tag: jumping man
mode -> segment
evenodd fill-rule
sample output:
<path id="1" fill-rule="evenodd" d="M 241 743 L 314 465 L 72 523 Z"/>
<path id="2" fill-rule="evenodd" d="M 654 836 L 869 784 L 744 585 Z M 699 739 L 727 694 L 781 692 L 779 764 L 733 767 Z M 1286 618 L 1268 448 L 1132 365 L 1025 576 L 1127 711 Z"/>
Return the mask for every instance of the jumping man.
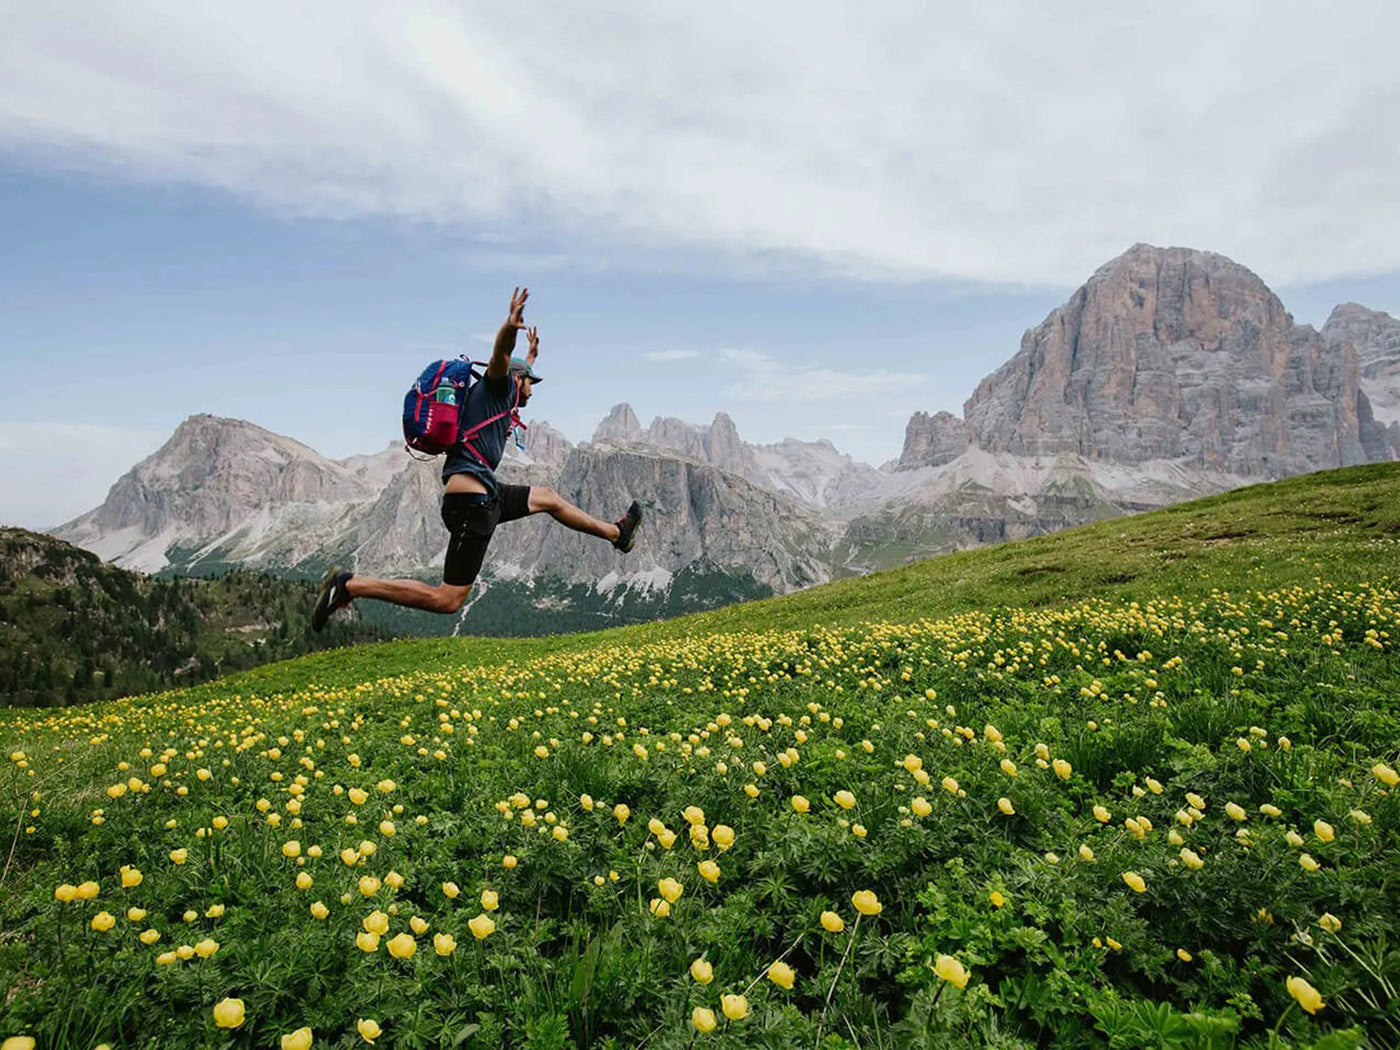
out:
<path id="1" fill-rule="evenodd" d="M 442 475 L 445 487 L 440 515 L 450 534 L 441 584 L 434 586 L 415 580 L 388 580 L 359 576 L 336 568 L 327 573 L 312 613 L 312 628 L 321 631 L 330 614 L 359 598 L 371 598 L 443 614 L 458 613 L 468 598 L 496 526 L 544 511 L 569 528 L 602 538 L 624 553 L 632 549 L 642 510 L 635 500 L 621 519 L 611 524 L 594 518 L 568 502 L 550 488 L 499 483 L 495 477 L 511 428 L 513 410 L 525 407 L 539 378 L 533 368 L 540 347 L 537 328 L 527 328 L 528 352 L 523 361 L 512 356 L 519 330 L 526 328 L 522 315 L 529 289 L 517 288 L 511 299 L 509 315 L 498 332 L 483 379 L 471 386 L 461 410 L 460 430 L 497 416 L 468 443 L 460 443 L 447 454 Z"/>

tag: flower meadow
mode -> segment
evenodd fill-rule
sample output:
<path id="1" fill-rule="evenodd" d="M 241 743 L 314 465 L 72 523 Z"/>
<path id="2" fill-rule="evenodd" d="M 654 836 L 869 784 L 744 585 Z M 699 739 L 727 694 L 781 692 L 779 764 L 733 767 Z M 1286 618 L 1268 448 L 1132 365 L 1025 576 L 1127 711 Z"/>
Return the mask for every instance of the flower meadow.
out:
<path id="1" fill-rule="evenodd" d="M 1400 708 L 1395 643 L 1400 633 L 1400 593 L 1388 581 L 1348 587 L 1319 581 L 1308 587 L 1136 601 L 1102 599 L 909 622 L 709 634 L 630 643 L 596 635 L 542 656 L 376 676 L 372 656 L 349 650 L 319 683 L 294 663 L 253 691 L 238 678 L 188 691 L 0 719 L 0 793 L 8 820 L 0 961 L 7 988 L 0 1028 L 5 1047 L 417 1047 L 1400 1046 L 1400 773 Z"/>

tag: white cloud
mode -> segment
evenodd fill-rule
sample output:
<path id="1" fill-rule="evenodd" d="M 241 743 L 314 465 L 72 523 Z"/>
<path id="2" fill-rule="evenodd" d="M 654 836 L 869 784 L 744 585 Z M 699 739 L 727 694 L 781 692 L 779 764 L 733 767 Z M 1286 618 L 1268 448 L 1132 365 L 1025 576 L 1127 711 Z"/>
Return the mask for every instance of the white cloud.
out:
<path id="1" fill-rule="evenodd" d="M 102 167 L 128 175 L 214 186 L 293 215 L 392 216 L 464 225 L 486 249 L 525 229 L 550 231 L 537 258 L 572 265 L 638 247 L 718 251 L 743 264 L 802 265 L 861 277 L 948 278 L 1071 285 L 1137 240 L 1215 249 L 1253 268 L 1273 284 L 1400 268 L 1400 86 L 1394 74 L 1400 6 L 1384 0 L 1315 4 L 1261 0 L 1185 0 L 1170 4 L 842 4 L 827 2 L 579 5 L 556 0 L 519 8 L 428 0 L 309 3 L 140 0 L 93 9 L 77 0 L 7 5 L 0 51 L 0 148 L 48 163 Z"/>
<path id="2" fill-rule="evenodd" d="M 662 350 L 646 351 L 641 355 L 646 359 L 658 362 L 672 362 L 697 358 L 699 355 L 699 351 L 673 349 L 671 350 Z"/>
<path id="3" fill-rule="evenodd" d="M 70 423 L 59 427 L 25 423 L 0 422 L 0 523 L 38 530 L 55 527 L 101 504 L 114 481 L 169 438 L 169 433 L 145 429 Z"/>
<path id="4" fill-rule="evenodd" d="M 817 366 L 787 362 L 756 351 L 737 349 L 721 349 L 718 354 L 733 375 L 733 380 L 725 389 L 725 395 L 741 400 L 789 404 L 834 401 L 848 402 L 874 397 L 908 396 L 910 388 L 926 385 L 928 377 L 920 374 L 879 369 L 860 371 L 843 371 Z"/>

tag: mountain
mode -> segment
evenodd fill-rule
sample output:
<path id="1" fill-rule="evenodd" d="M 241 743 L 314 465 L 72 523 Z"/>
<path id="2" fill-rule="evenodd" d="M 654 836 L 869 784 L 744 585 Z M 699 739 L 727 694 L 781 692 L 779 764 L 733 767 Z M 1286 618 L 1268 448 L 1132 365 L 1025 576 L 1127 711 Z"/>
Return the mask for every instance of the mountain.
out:
<path id="1" fill-rule="evenodd" d="M 1323 469 L 1393 459 L 1400 449 L 1400 322 L 1361 307 L 1340 307 L 1321 333 L 1292 319 L 1276 296 L 1249 270 L 1216 253 L 1139 244 L 1101 268 L 1059 308 L 1023 336 L 1019 352 L 980 383 L 958 419 L 948 413 L 911 419 L 898 469 L 923 475 L 880 508 L 851 522 L 842 545 L 851 564 L 877 568 L 939 551 L 1001 541 L 1162 506 L 1244 485 Z M 1371 399 L 1385 407 L 1378 418 Z"/>
<path id="2" fill-rule="evenodd" d="M 0 528 L 0 706 L 46 706 L 140 693 L 208 680 L 222 673 L 298 656 L 318 649 L 390 637 L 386 629 L 358 618 L 340 619 L 319 635 L 311 633 L 305 612 L 314 598 L 313 585 L 238 571 L 216 580 L 156 579 L 104 564 L 96 555 L 51 537 L 13 528 Z"/>
<path id="3" fill-rule="evenodd" d="M 625 402 L 610 410 L 588 442 L 574 446 L 544 423 L 529 427 L 526 451 L 508 448 L 502 480 L 551 486 L 589 512 L 610 520 L 635 497 L 649 510 L 642 541 L 629 557 L 536 517 L 498 531 L 466 621 L 392 612 L 392 625 L 406 630 L 529 633 L 607 626 L 778 593 L 955 549 L 1020 538 L 1164 506 L 1263 480 L 1400 457 L 1400 321 L 1352 303 L 1339 306 L 1321 331 L 1295 323 L 1275 294 L 1248 269 L 1214 253 L 1139 244 L 1103 266 L 1062 305 L 1023 336 L 1019 351 L 980 383 L 958 415 L 915 413 L 898 459 L 879 468 L 854 461 L 826 441 L 747 444 L 724 412 L 705 425 L 660 416 L 645 427 Z M 312 578 L 336 562 L 366 573 L 436 579 L 447 540 L 438 518 L 439 464 L 414 462 L 397 447 L 337 461 L 248 423 L 196 415 L 182 424 L 163 447 L 117 481 L 103 505 L 55 531 L 125 567 L 149 572 L 210 574 L 241 566 Z"/>

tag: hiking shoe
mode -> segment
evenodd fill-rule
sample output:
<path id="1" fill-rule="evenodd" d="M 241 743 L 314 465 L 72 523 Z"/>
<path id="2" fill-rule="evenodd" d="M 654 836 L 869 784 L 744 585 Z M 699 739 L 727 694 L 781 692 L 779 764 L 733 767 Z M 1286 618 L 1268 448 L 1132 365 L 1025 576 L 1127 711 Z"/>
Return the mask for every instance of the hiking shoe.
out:
<path id="1" fill-rule="evenodd" d="M 323 580 L 311 617 L 312 629 L 318 632 L 322 630 L 329 617 L 334 611 L 348 606 L 353 599 L 348 595 L 346 584 L 354 574 L 334 566 Z"/>
<path id="2" fill-rule="evenodd" d="M 619 529 L 619 537 L 611 543 L 616 549 L 624 553 L 631 551 L 635 542 L 635 534 L 642 517 L 642 509 L 638 501 L 633 501 L 622 519 L 615 523 Z"/>

